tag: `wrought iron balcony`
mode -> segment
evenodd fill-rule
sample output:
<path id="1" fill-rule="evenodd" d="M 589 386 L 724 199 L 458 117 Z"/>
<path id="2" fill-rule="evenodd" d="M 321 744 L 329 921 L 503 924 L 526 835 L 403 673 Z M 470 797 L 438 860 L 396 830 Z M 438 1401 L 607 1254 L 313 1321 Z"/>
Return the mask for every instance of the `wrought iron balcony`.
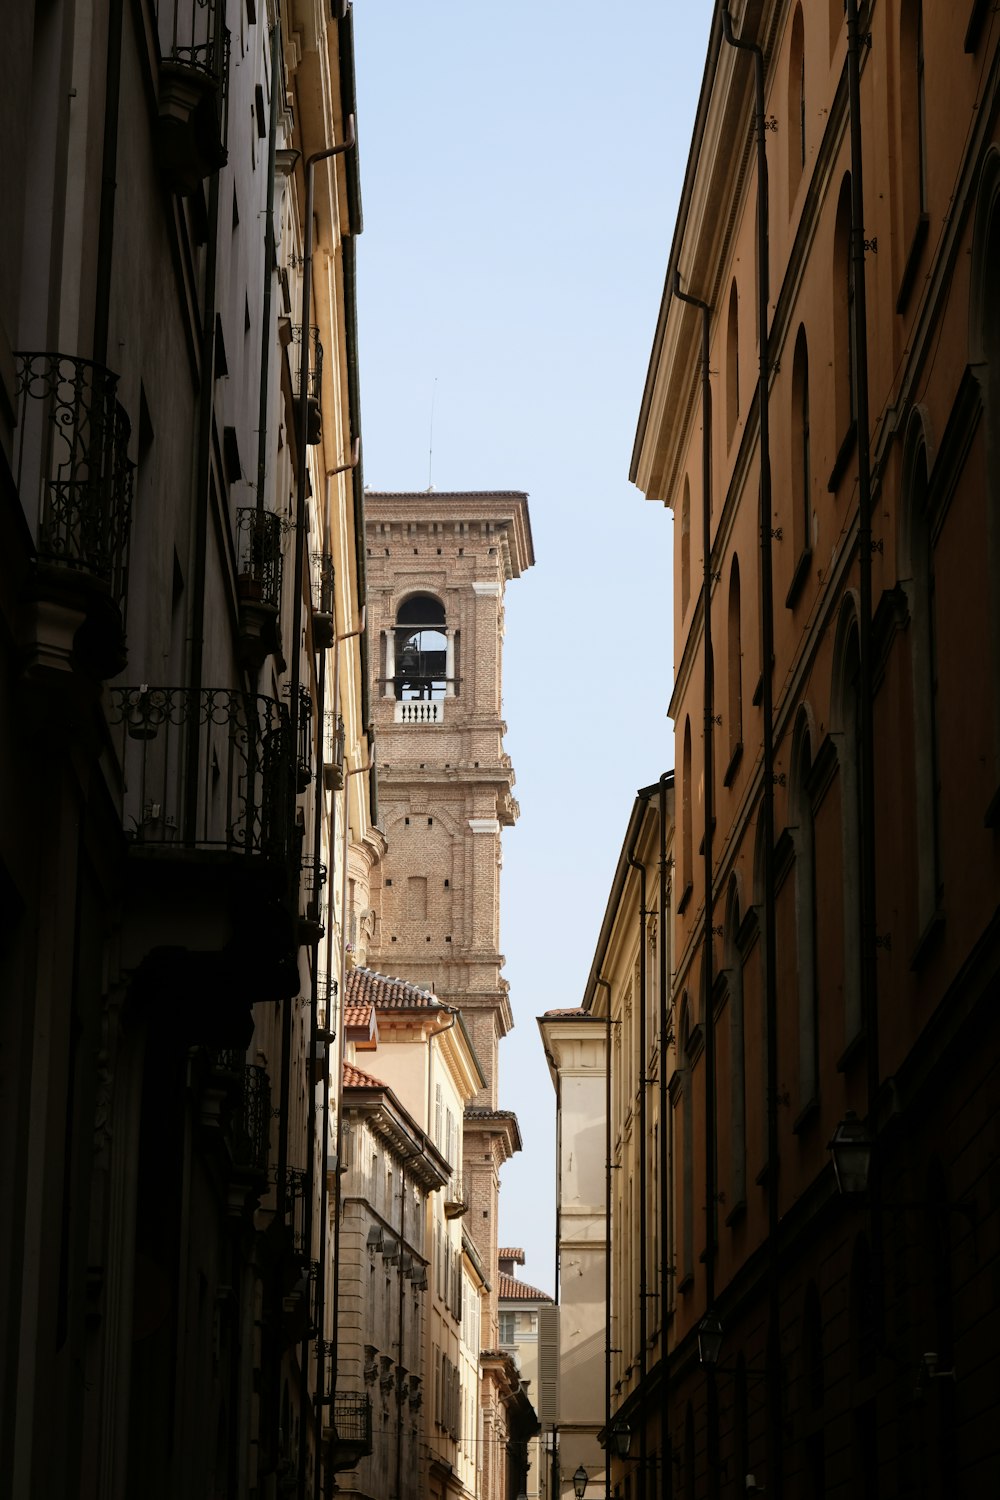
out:
<path id="1" fill-rule="evenodd" d="M 242 856 L 260 856 L 284 864 L 291 846 L 294 761 L 287 707 L 273 699 L 226 688 L 192 689 L 142 686 L 112 689 L 108 711 L 109 724 L 115 732 L 123 778 L 122 811 L 126 835 L 134 845 L 149 849 L 216 850 Z"/>
<path id="2" fill-rule="evenodd" d="M 299 944 L 310 944 L 318 941 L 325 935 L 325 928 L 322 916 L 321 895 L 327 879 L 327 869 L 325 864 L 315 861 L 312 856 L 305 856 L 302 861 L 302 883 L 306 899 L 305 915 L 299 918 Z"/>
<path id="3" fill-rule="evenodd" d="M 240 599 L 278 609 L 280 603 L 282 568 L 282 518 L 273 512 L 251 507 L 242 507 L 237 510 L 237 552 L 238 556 L 237 587 Z"/>
<path id="4" fill-rule="evenodd" d="M 174 191 L 185 195 L 194 192 L 202 180 L 220 169 L 226 162 L 227 105 L 230 35 L 223 23 L 224 4 L 217 0 L 155 0 L 160 56 L 156 145 L 159 163 Z"/>
<path id="5" fill-rule="evenodd" d="M 372 1453 L 372 1404 L 367 1394 L 356 1394 L 337 1391 L 332 1399 L 332 1432 L 330 1442 L 331 1466 L 334 1470 L 341 1471 L 354 1467 L 360 1459 Z"/>
<path id="6" fill-rule="evenodd" d="M 469 1191 L 462 1178 L 458 1174 L 454 1174 L 445 1188 L 443 1204 L 446 1218 L 453 1219 L 461 1217 L 468 1211 L 470 1206 Z"/>
<path id="7" fill-rule="evenodd" d="M 306 443 L 311 446 L 319 443 L 322 431 L 321 406 L 323 351 L 318 328 L 313 326 L 308 329 L 308 355 L 306 375 L 307 416 L 306 427 Z M 303 325 L 293 325 L 289 357 L 291 366 L 292 388 L 295 401 L 299 401 L 302 385 L 302 351 Z"/>
<path id="8" fill-rule="evenodd" d="M 243 1070 L 243 1085 L 241 1095 L 231 1117 L 230 1132 L 234 1166 L 243 1172 L 262 1181 L 267 1179 L 270 1136 L 270 1124 L 272 1115 L 270 1082 L 266 1069 L 256 1065 L 246 1065 Z"/>
<path id="9" fill-rule="evenodd" d="M 60 573 L 91 597 L 84 611 L 91 623 L 93 666 L 99 676 L 115 675 L 124 665 L 124 628 L 134 467 L 126 455 L 132 427 L 116 396 L 118 376 L 91 361 L 57 353 L 25 352 L 16 354 L 16 424 L 13 475 L 36 546 L 39 567 Z"/>
<path id="10" fill-rule="evenodd" d="M 337 790 L 343 787 L 344 777 L 345 731 L 342 715 L 332 710 L 326 710 L 324 728 L 324 754 L 323 771 L 324 785 L 327 790 Z"/>
<path id="11" fill-rule="evenodd" d="M 237 510 L 237 585 L 241 657 L 244 664 L 258 670 L 268 655 L 281 655 L 279 618 L 282 568 L 282 520 L 276 513 L 246 506 Z"/>
<path id="12" fill-rule="evenodd" d="M 331 554 L 325 552 L 312 554 L 312 630 L 314 647 L 318 650 L 328 649 L 333 645 L 335 636 L 334 593 L 335 573 Z"/>

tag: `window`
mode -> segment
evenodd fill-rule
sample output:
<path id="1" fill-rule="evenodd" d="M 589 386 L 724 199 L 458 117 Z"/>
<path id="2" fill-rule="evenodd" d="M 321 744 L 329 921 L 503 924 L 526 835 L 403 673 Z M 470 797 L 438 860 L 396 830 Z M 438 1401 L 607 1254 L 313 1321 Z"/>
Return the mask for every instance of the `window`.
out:
<path id="1" fill-rule="evenodd" d="M 728 733 L 730 768 L 726 775 L 726 784 L 731 781 L 736 762 L 742 749 L 743 730 L 742 715 L 742 662 L 740 574 L 738 557 L 734 555 L 731 566 L 728 605 Z"/>
<path id="2" fill-rule="evenodd" d="M 834 354 L 835 408 L 836 436 L 840 449 L 829 484 L 831 491 L 836 491 L 845 458 L 855 434 L 856 402 L 855 286 L 851 244 L 852 211 L 850 174 L 845 174 L 839 195 L 835 226 L 833 264 Z"/>
<path id="3" fill-rule="evenodd" d="M 680 556 L 681 564 L 681 623 L 685 619 L 690 598 L 691 572 L 690 537 L 690 488 L 688 479 L 685 477 L 681 510 Z"/>
<path id="4" fill-rule="evenodd" d="M 940 905 L 940 858 L 938 718 L 938 673 L 935 637 L 935 582 L 929 517 L 926 449 L 921 415 L 916 411 L 911 417 L 906 436 L 903 470 L 903 569 L 909 606 L 913 708 L 914 775 L 918 938 L 922 937 Z"/>
<path id="5" fill-rule="evenodd" d="M 392 680 L 395 698 L 403 700 L 428 699 L 442 699 L 453 682 L 452 651 L 446 631 L 445 611 L 440 601 L 428 595 L 415 595 L 405 600 L 398 610 L 395 628 L 387 638 L 386 678 Z"/>
<path id="6" fill-rule="evenodd" d="M 692 763 L 690 719 L 685 718 L 682 759 L 682 875 L 683 891 L 679 911 L 685 906 L 693 884 L 692 800 Z"/>
<path id="7" fill-rule="evenodd" d="M 734 278 L 730 293 L 727 330 L 726 387 L 726 406 L 727 440 L 731 446 L 737 425 L 739 414 L 739 301 L 737 285 Z"/>
<path id="8" fill-rule="evenodd" d="M 741 920 L 739 892 L 735 875 L 730 881 L 726 906 L 723 964 L 726 972 L 730 1026 L 730 1140 L 731 1174 L 728 1201 L 730 1213 L 746 1200 L 746 1086 L 742 956 L 737 943 Z"/>
<path id="9" fill-rule="evenodd" d="M 816 868 L 814 818 L 809 784 L 812 765 L 810 734 L 804 710 L 799 717 L 793 739 L 790 809 L 795 825 L 792 830 L 795 853 L 795 915 L 799 996 L 799 1111 L 804 1111 L 817 1100 L 819 1083 L 818 1068 L 819 1029 L 816 957 Z"/>
<path id="10" fill-rule="evenodd" d="M 792 383 L 792 517 L 793 565 L 797 574 L 804 554 L 812 547 L 812 484 L 809 389 L 808 349 L 804 327 L 800 324 L 794 349 Z"/>
<path id="11" fill-rule="evenodd" d="M 788 167 L 789 213 L 792 209 L 806 159 L 805 99 L 805 57 L 802 8 L 797 3 L 792 20 L 788 83 Z"/>
<path id="12" fill-rule="evenodd" d="M 845 1042 L 849 1044 L 861 1031 L 861 914 L 860 891 L 861 828 L 860 813 L 860 654 L 857 615 L 853 597 L 848 597 L 843 604 L 835 645 L 834 698 L 831 707 L 831 726 L 838 740 L 842 851 L 844 976 L 843 983 Z"/>

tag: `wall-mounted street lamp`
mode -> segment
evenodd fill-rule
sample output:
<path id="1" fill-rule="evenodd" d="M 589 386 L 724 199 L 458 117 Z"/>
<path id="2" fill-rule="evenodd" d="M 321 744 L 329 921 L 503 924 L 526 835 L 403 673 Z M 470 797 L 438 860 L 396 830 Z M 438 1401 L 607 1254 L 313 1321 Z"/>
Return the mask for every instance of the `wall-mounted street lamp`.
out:
<path id="1" fill-rule="evenodd" d="M 584 1497 L 588 1482 L 588 1475 L 585 1467 L 581 1464 L 575 1472 L 572 1479 L 574 1494 L 577 1500 L 584 1500 Z"/>
<path id="2" fill-rule="evenodd" d="M 702 1366 L 711 1369 L 717 1368 L 723 1339 L 723 1328 L 720 1318 L 714 1309 L 710 1309 L 703 1317 L 697 1326 L 697 1338 L 699 1362 Z"/>
<path id="3" fill-rule="evenodd" d="M 609 1431 L 608 1448 L 612 1455 L 620 1459 L 628 1458 L 631 1442 L 631 1429 L 627 1421 L 619 1417 L 611 1426 Z"/>
<path id="4" fill-rule="evenodd" d="M 863 1194 L 867 1190 L 872 1157 L 873 1141 L 866 1127 L 853 1111 L 848 1111 L 837 1127 L 827 1149 L 831 1151 L 838 1193 L 843 1196 Z"/>

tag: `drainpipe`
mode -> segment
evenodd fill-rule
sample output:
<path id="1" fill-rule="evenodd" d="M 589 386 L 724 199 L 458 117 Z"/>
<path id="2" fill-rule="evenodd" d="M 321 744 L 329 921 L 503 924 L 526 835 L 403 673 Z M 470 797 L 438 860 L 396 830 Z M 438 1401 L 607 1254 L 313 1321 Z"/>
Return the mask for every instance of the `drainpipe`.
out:
<path id="1" fill-rule="evenodd" d="M 297 406 L 296 493 L 296 512 L 293 578 L 293 618 L 291 648 L 290 734 L 293 753 L 297 754 L 300 704 L 303 567 L 305 557 L 308 385 L 309 380 L 313 235 L 314 170 L 318 162 L 335 157 L 351 149 L 355 141 L 354 118 L 348 117 L 346 138 L 343 143 L 309 155 L 304 165 L 306 187 L 302 295 L 302 329 L 299 398 Z M 290 1000 L 283 1004 L 281 1042 L 282 1063 L 277 1175 L 277 1215 L 283 1222 L 287 1204 L 287 1151 L 291 1022 L 291 1004 Z M 297 871 L 289 871 L 289 896 L 297 908 Z"/>
<path id="2" fill-rule="evenodd" d="M 605 988 L 607 1005 L 606 1026 L 605 1112 L 605 1152 L 606 1156 L 605 1187 L 605 1414 L 604 1426 L 606 1448 L 605 1455 L 605 1500 L 611 1500 L 611 1458 L 610 1435 L 612 1416 L 611 1384 L 612 1366 L 612 1227 L 612 1041 L 611 984 L 598 974 L 594 983 Z"/>
<path id="3" fill-rule="evenodd" d="M 768 1284 L 768 1324 L 766 1361 L 768 1488 L 774 1500 L 781 1500 L 783 1489 L 780 1348 L 780 1291 L 778 1257 L 779 1202 L 778 1194 L 777 1017 L 774 828 L 773 631 L 772 519 L 769 426 L 769 352 L 768 319 L 769 289 L 768 188 L 765 130 L 764 59 L 761 47 L 735 37 L 725 0 L 720 5 L 725 40 L 734 47 L 752 53 L 755 73 L 755 112 L 758 203 L 758 276 L 757 299 L 759 358 L 758 398 L 760 469 L 760 591 L 762 694 L 762 780 L 761 819 L 763 851 L 764 943 L 767 1088 Z"/>
<path id="4" fill-rule="evenodd" d="M 702 1013 L 704 1025 L 705 1081 L 705 1242 L 706 1307 L 713 1307 L 715 1299 L 715 1270 L 717 1199 L 716 1170 L 715 1075 L 715 1042 L 713 1009 L 714 873 L 713 848 L 714 802 L 714 683 L 711 619 L 712 562 L 709 339 L 711 310 L 707 303 L 681 291 L 679 272 L 675 274 L 675 296 L 701 310 L 702 423 L 702 506 L 703 562 L 702 606 L 703 628 L 704 828 L 702 847 L 704 859 L 704 924 L 702 978 Z M 714 1369 L 706 1366 L 708 1435 L 709 1451 L 716 1451 L 718 1419 Z M 717 1469 L 713 1464 L 709 1469 L 711 1494 L 717 1493 Z"/>
<path id="5" fill-rule="evenodd" d="M 348 887 L 347 870 L 349 827 L 349 778 L 370 772 L 374 763 L 374 748 L 372 744 L 367 763 L 347 771 L 345 765 L 342 843 L 342 873 L 338 1024 L 337 1080 L 338 1096 L 335 1159 L 333 1254 L 334 1273 L 331 1340 L 331 1405 L 335 1400 L 338 1380 L 341 1205 L 342 1160 L 343 1152 L 343 1107 L 344 1009 L 346 1002 L 347 891 Z"/>
<path id="6" fill-rule="evenodd" d="M 313 1262 L 313 1201 L 315 1186 L 316 1087 L 314 1079 L 317 1055 L 319 982 L 318 965 L 320 939 L 318 935 L 311 945 L 311 974 L 309 1052 L 310 1070 L 307 1097 L 307 1155 L 304 1215 L 304 1241 L 308 1261 Z M 313 827 L 313 887 L 310 916 L 319 922 L 319 878 L 324 802 L 321 766 L 317 766 Z M 298 1500 L 306 1500 L 307 1424 L 303 1419 L 299 1430 Z M 317 718 L 320 725 L 324 723 L 326 658 L 325 652 L 320 655 L 317 689 Z M 300 1351 L 300 1372 L 307 1390 L 309 1369 L 309 1331 L 303 1335 Z M 322 1339 L 322 1292 L 319 1280 L 319 1261 L 317 1257 L 316 1299 L 318 1338 Z M 320 1219 L 320 1240 L 325 1239 L 325 1227 Z M 325 1140 L 321 1173 L 325 1179 Z M 316 1427 L 315 1440 L 318 1453 L 320 1429 Z"/>
<path id="7" fill-rule="evenodd" d="M 113 259 L 112 255 L 114 234 L 121 74 L 122 40 L 124 0 L 110 0 L 109 8 L 101 194 L 99 212 L 92 358 L 96 364 L 107 367 Z"/>
<path id="8" fill-rule="evenodd" d="M 272 337 L 271 328 L 271 311 L 275 239 L 274 228 L 275 170 L 279 86 L 281 75 L 281 34 L 280 8 L 271 31 L 269 132 L 267 170 L 264 266 L 262 308 L 261 369 L 259 403 L 256 509 L 263 512 L 268 445 L 269 383 L 269 366 Z"/>
<path id="9" fill-rule="evenodd" d="M 860 47 L 857 0 L 847 0 L 847 56 L 852 198 L 851 243 L 854 283 L 854 331 L 855 335 L 859 509 L 859 655 L 860 659 L 859 752 L 859 793 L 861 830 L 860 887 L 861 927 L 861 1002 L 866 1041 L 868 1130 L 874 1142 L 877 1132 L 877 1100 L 880 1083 L 878 993 L 876 954 L 877 919 L 874 796 L 873 652 L 872 645 L 872 518 L 865 257 L 862 131 L 860 88 Z M 881 1319 L 882 1276 L 881 1265 L 882 1230 L 879 1152 L 872 1151 L 869 1198 L 877 1319 Z"/>
<path id="10" fill-rule="evenodd" d="M 643 862 L 634 857 L 642 825 L 640 818 L 627 857 L 627 864 L 638 872 L 640 885 L 639 928 L 639 1010 L 637 1076 L 639 1092 L 639 1249 L 639 1390 L 640 1444 L 638 1480 L 639 1500 L 644 1500 L 646 1488 L 647 1454 L 647 1426 L 645 1413 L 648 1333 L 647 1310 L 648 1291 L 647 1216 L 647 1041 L 646 1006 L 647 975 L 646 970 L 646 869 Z"/>
<path id="11" fill-rule="evenodd" d="M 658 989 L 660 1050 L 659 1063 L 659 1109 L 660 1119 L 658 1168 L 660 1185 L 660 1275 L 659 1279 L 661 1388 L 662 1398 L 660 1448 L 664 1496 L 669 1497 L 672 1486 L 667 1337 L 667 1317 L 672 1267 L 669 1262 L 670 1235 L 669 1168 L 667 1142 L 669 1107 L 667 1070 L 668 1002 L 667 927 L 666 793 L 668 780 L 672 784 L 672 773 L 662 773 L 658 785 L 659 817 L 659 918 Z"/>

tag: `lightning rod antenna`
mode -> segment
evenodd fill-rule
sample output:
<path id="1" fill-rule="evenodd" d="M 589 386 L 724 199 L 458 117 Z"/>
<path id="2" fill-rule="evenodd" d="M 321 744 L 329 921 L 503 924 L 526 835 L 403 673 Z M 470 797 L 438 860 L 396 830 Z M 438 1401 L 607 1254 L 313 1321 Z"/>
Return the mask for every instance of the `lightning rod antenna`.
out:
<path id="1" fill-rule="evenodd" d="M 436 391 L 437 377 L 434 377 L 432 388 L 432 394 L 430 416 L 429 452 L 428 473 L 428 490 L 432 490 L 433 438 L 434 414 Z"/>

